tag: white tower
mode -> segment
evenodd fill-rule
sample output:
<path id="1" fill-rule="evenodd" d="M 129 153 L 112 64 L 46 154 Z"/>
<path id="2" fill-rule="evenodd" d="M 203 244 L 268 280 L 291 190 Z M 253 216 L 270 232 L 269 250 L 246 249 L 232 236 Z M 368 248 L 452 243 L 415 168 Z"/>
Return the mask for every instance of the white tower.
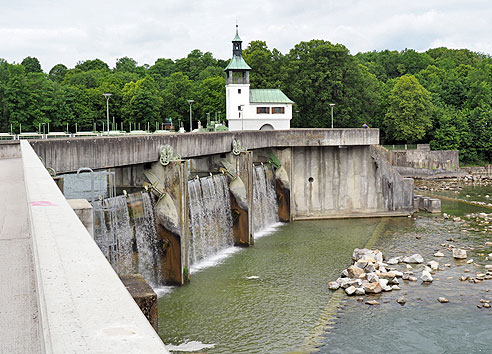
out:
<path id="1" fill-rule="evenodd" d="M 229 130 L 242 130 L 246 128 L 241 125 L 243 122 L 243 115 L 249 104 L 250 91 L 249 76 L 249 71 L 251 69 L 242 57 L 242 41 L 238 34 L 238 27 L 236 24 L 236 35 L 232 41 L 233 45 L 233 55 L 231 60 L 227 67 L 223 70 L 226 72 L 226 117 L 228 121 Z"/>

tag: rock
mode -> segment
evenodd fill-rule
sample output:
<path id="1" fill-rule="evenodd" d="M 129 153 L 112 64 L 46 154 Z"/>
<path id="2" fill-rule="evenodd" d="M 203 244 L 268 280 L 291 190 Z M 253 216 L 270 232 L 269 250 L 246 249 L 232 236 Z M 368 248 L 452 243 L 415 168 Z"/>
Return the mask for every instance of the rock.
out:
<path id="1" fill-rule="evenodd" d="M 393 271 L 391 272 L 395 274 L 395 277 L 401 277 L 403 276 L 403 272 L 397 271 Z"/>
<path id="2" fill-rule="evenodd" d="M 449 215 L 447 213 L 443 213 L 443 217 L 446 219 L 449 219 Z"/>
<path id="3" fill-rule="evenodd" d="M 393 290 L 391 286 L 387 285 L 388 286 L 383 287 L 383 290 L 384 292 L 388 292 Z"/>
<path id="4" fill-rule="evenodd" d="M 408 269 L 413 269 L 413 267 L 409 264 L 406 265 L 406 269 L 410 270 Z"/>
<path id="5" fill-rule="evenodd" d="M 489 308 L 492 306 L 488 303 L 484 303 L 483 306 L 485 308 Z"/>
<path id="6" fill-rule="evenodd" d="M 386 263 L 390 265 L 395 265 L 399 263 L 401 259 L 401 257 L 396 257 L 389 259 Z"/>
<path id="7" fill-rule="evenodd" d="M 403 280 L 408 280 L 410 276 L 410 274 L 409 274 L 406 272 L 405 272 L 402 277 Z"/>
<path id="8" fill-rule="evenodd" d="M 418 279 L 414 276 L 410 276 L 408 279 L 409 281 L 416 282 L 417 280 Z"/>
<path id="9" fill-rule="evenodd" d="M 406 302 L 406 300 L 404 296 L 400 296 L 402 297 L 397 298 L 396 302 L 397 300 L 397 304 L 398 303 L 402 305 L 404 305 Z"/>
<path id="10" fill-rule="evenodd" d="M 346 288 L 345 291 L 347 295 L 354 295 L 356 291 L 356 287 L 352 286 L 350 286 Z"/>
<path id="11" fill-rule="evenodd" d="M 366 280 L 371 283 L 374 282 L 379 282 L 379 278 L 377 274 L 375 273 L 367 273 Z"/>
<path id="12" fill-rule="evenodd" d="M 367 260 L 369 261 L 374 260 L 377 262 L 382 262 L 383 260 L 383 256 L 381 252 L 382 251 L 377 250 L 361 249 L 356 248 L 353 252 L 353 256 L 352 257 L 354 261 L 363 260 Z"/>
<path id="13" fill-rule="evenodd" d="M 490 300 L 480 299 L 480 303 L 490 303 Z"/>
<path id="14" fill-rule="evenodd" d="M 464 281 L 468 280 L 468 277 L 462 276 L 460 277 L 460 281 Z"/>
<path id="15" fill-rule="evenodd" d="M 365 271 L 368 273 L 375 272 L 377 269 L 377 267 L 375 263 L 371 262 L 370 263 L 369 262 L 365 268 Z"/>
<path id="16" fill-rule="evenodd" d="M 466 250 L 454 248 L 453 251 L 453 257 L 456 259 L 466 259 L 467 257 L 467 255 Z"/>
<path id="17" fill-rule="evenodd" d="M 473 259 L 471 259 L 467 261 L 467 264 L 470 264 L 474 262 Z"/>
<path id="18" fill-rule="evenodd" d="M 421 278 L 423 282 L 432 282 L 433 280 L 433 278 L 429 271 L 424 270 L 423 272 L 422 270 L 422 273 Z"/>
<path id="19" fill-rule="evenodd" d="M 359 268 L 363 269 L 367 266 L 368 262 L 363 260 L 358 260 L 354 265 Z"/>
<path id="20" fill-rule="evenodd" d="M 392 289 L 395 290 L 401 290 L 401 288 L 397 285 L 392 285 Z"/>
<path id="21" fill-rule="evenodd" d="M 433 271 L 434 271 L 438 270 L 439 266 L 439 262 L 434 261 L 430 261 L 428 264 Z"/>
<path id="22" fill-rule="evenodd" d="M 356 288 L 355 293 L 357 295 L 365 295 L 365 290 L 362 288 Z"/>
<path id="23" fill-rule="evenodd" d="M 332 290 L 336 290 L 340 288 L 340 284 L 338 282 L 334 281 L 330 282 L 329 283 L 329 289 Z"/>
<path id="24" fill-rule="evenodd" d="M 444 257 L 444 254 L 441 252 L 439 251 L 435 253 L 434 256 L 437 257 Z"/>
<path id="25" fill-rule="evenodd" d="M 345 288 L 349 286 L 351 281 L 351 278 L 341 277 L 336 280 L 336 282 L 341 286 L 339 287 Z"/>
<path id="26" fill-rule="evenodd" d="M 424 261 L 423 257 L 419 254 L 415 254 L 407 257 L 404 257 L 403 260 L 404 263 L 419 264 L 424 262 Z"/>
<path id="27" fill-rule="evenodd" d="M 492 270 L 492 265 L 485 265 L 485 269 L 490 270 Z"/>
<path id="28" fill-rule="evenodd" d="M 451 264 L 444 264 L 444 267 L 451 267 Z"/>
<path id="29" fill-rule="evenodd" d="M 379 282 L 374 282 L 372 283 L 368 283 L 363 285 L 363 288 L 366 294 L 371 293 L 379 293 L 382 291 L 381 284 L 380 286 Z"/>
<path id="30" fill-rule="evenodd" d="M 424 266 L 424 271 L 426 271 L 430 273 L 432 273 L 432 269 L 430 267 L 426 266 Z"/>
<path id="31" fill-rule="evenodd" d="M 377 274 L 380 279 L 385 279 L 390 280 L 396 277 L 395 273 L 389 272 L 381 272 Z"/>
<path id="32" fill-rule="evenodd" d="M 382 288 L 384 289 L 388 284 L 388 280 L 386 279 L 381 279 L 380 278 L 379 283 L 381 287 Z"/>
<path id="33" fill-rule="evenodd" d="M 439 297 L 437 300 L 441 303 L 448 303 L 449 301 L 447 298 L 443 297 Z"/>
<path id="34" fill-rule="evenodd" d="M 453 220 L 455 222 L 460 222 L 461 220 L 461 218 L 459 217 L 454 217 Z"/>
<path id="35" fill-rule="evenodd" d="M 375 300 L 368 300 L 370 301 L 366 301 L 365 304 L 372 305 L 379 305 L 379 302 Z"/>
<path id="36" fill-rule="evenodd" d="M 341 274 L 342 277 L 348 277 L 348 270 L 346 269 L 344 269 Z"/>
<path id="37" fill-rule="evenodd" d="M 387 271 L 385 267 L 383 266 L 379 266 L 378 271 L 382 273 L 387 273 Z"/>
<path id="38" fill-rule="evenodd" d="M 348 268 L 347 269 L 347 274 L 349 278 L 359 278 L 360 275 L 364 273 L 364 270 L 356 266 L 353 265 Z"/>
<path id="39" fill-rule="evenodd" d="M 398 279 L 399 278 L 394 277 L 396 278 L 394 278 L 389 282 L 390 284 L 399 285 L 400 283 Z"/>

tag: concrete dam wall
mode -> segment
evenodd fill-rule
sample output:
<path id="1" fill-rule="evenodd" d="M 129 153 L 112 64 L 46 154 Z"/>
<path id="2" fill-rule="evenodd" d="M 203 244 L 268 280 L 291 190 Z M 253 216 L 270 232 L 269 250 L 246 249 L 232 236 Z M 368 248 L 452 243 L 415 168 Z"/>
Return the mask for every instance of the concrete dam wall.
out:
<path id="1" fill-rule="evenodd" d="M 368 146 L 356 146 L 343 148 L 333 147 L 300 147 L 294 148 L 293 161 L 293 179 L 294 203 L 295 207 L 294 218 L 356 217 L 365 216 L 384 215 L 388 213 L 409 213 L 413 207 L 413 180 L 400 177 L 379 154 L 376 147 Z"/>

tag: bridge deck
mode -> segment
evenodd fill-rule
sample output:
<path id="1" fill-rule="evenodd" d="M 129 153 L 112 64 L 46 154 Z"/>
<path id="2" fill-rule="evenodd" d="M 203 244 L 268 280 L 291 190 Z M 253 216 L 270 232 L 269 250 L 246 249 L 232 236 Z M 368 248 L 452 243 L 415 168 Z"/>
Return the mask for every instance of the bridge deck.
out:
<path id="1" fill-rule="evenodd" d="M 33 264 L 28 218 L 28 210 L 24 180 L 22 159 L 18 158 L 11 159 L 0 159 L 0 284 L 0 353 L 41 353 L 38 327 L 38 313 Z"/>

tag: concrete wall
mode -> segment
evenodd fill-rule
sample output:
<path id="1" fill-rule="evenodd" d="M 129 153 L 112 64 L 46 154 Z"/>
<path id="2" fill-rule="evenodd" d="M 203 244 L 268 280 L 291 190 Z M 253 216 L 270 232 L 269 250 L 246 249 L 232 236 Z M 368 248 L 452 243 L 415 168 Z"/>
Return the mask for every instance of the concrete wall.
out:
<path id="1" fill-rule="evenodd" d="M 394 171 L 385 159 L 381 157 L 373 147 L 362 146 L 344 148 L 332 147 L 299 147 L 293 148 L 293 171 L 294 218 L 368 216 L 398 214 L 409 214 L 413 208 L 413 181 L 405 180 Z"/>
<path id="2" fill-rule="evenodd" d="M 379 129 L 293 129 L 283 131 L 249 131 L 160 135 L 58 139 L 40 140 L 30 141 L 33 148 L 45 163 L 46 167 L 54 168 L 57 173 L 73 172 L 82 166 L 97 169 L 134 165 L 157 161 L 159 157 L 159 148 L 164 145 L 171 145 L 176 153 L 185 158 L 226 153 L 231 152 L 233 139 L 238 139 L 248 150 L 265 148 L 307 146 L 339 146 L 370 145 L 379 143 Z"/>
<path id="3" fill-rule="evenodd" d="M 15 158 L 20 158 L 21 156 L 20 146 L 19 141 L 0 141 L 0 159 Z"/>
<path id="4" fill-rule="evenodd" d="M 39 310 L 39 319 L 43 349 L 42 353 L 109 353 L 167 353 L 165 346 L 136 304 L 100 250 L 74 212 L 27 141 L 22 141 L 21 144 L 27 200 L 29 207 L 29 221 L 32 238 L 34 263 Z"/>
<path id="5" fill-rule="evenodd" d="M 389 152 L 389 159 L 392 165 L 402 167 L 422 168 L 434 170 L 441 170 L 456 171 L 459 167 L 459 152 L 455 150 L 451 151 L 443 150 L 432 151 L 428 150 L 394 150 Z"/>

